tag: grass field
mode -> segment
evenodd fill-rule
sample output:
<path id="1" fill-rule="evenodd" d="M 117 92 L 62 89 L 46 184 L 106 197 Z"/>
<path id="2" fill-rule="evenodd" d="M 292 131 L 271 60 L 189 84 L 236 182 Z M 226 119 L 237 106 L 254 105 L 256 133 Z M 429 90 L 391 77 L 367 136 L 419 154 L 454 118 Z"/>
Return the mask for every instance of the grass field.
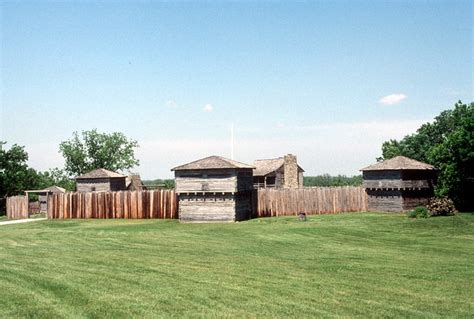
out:
<path id="1" fill-rule="evenodd" d="M 173 220 L 119 220 L 43 221 L 18 225 L 0 226 L 0 317 L 278 317 L 360 316 L 365 317 L 474 317 L 474 214 L 413 220 L 399 214 L 349 214 L 313 216 L 305 223 L 289 217 L 260 219 L 232 224 L 181 224 Z"/>

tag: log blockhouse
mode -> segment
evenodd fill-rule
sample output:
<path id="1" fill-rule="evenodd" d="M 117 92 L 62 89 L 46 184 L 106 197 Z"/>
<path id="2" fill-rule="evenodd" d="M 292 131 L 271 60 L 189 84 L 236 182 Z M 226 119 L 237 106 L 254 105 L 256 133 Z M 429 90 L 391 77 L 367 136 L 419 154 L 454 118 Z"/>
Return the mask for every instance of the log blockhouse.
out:
<path id="1" fill-rule="evenodd" d="M 76 188 L 77 192 L 90 192 L 99 191 L 103 192 L 110 191 L 117 191 L 126 190 L 126 180 L 127 176 L 119 174 L 118 173 L 101 168 L 97 169 L 77 177 L 76 178 Z"/>
<path id="2" fill-rule="evenodd" d="M 251 199 L 252 193 L 252 166 L 222 157 L 218 156 L 211 156 L 196 161 L 173 168 L 175 175 L 176 192 L 178 196 L 179 205 L 179 218 L 181 222 L 229 222 L 249 219 L 251 215 L 252 205 Z"/>
<path id="3" fill-rule="evenodd" d="M 434 184 L 436 180 L 436 169 L 431 165 L 424 163 L 402 156 L 398 156 L 362 169 L 363 177 L 363 185 L 368 195 L 368 210 L 373 211 L 403 212 L 428 203 L 429 199 L 434 195 Z"/>

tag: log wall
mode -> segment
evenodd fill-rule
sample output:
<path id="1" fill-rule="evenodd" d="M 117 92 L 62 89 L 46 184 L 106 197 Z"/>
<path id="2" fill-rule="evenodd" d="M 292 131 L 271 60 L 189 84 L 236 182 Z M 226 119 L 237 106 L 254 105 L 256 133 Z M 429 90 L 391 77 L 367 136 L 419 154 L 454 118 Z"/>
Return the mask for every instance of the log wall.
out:
<path id="1" fill-rule="evenodd" d="M 365 191 L 362 187 L 348 187 L 321 187 L 309 188 L 287 189 L 259 189 L 254 191 L 253 206 L 253 217 L 266 217 L 290 215 L 296 215 L 301 212 L 308 214 L 330 214 L 344 212 L 350 212 L 367 211 L 367 195 Z"/>
<path id="2" fill-rule="evenodd" d="M 8 197 L 6 202 L 6 206 L 7 218 L 10 219 L 24 219 L 29 217 L 28 210 L 28 200 L 27 196 L 23 196 L 19 195 L 21 196 L 16 196 Z"/>
<path id="3" fill-rule="evenodd" d="M 177 218 L 177 200 L 175 190 L 157 190 L 155 191 L 129 191 L 109 192 L 69 193 L 59 193 L 48 195 L 48 218 L 55 219 L 86 218 L 96 218 L 103 219 L 114 218 L 137 219 L 157 218 L 166 219 L 173 219 Z"/>
<path id="4" fill-rule="evenodd" d="M 243 220 L 249 218 L 291 215 L 297 215 L 300 211 L 309 214 L 329 214 L 345 212 L 367 211 L 367 196 L 362 187 L 321 187 L 317 188 L 281 189 L 261 189 L 251 192 L 215 194 L 180 194 L 181 200 L 178 204 L 177 196 L 174 190 L 135 191 L 72 193 L 60 193 L 48 195 L 48 218 L 54 219 L 95 218 L 105 219 L 110 218 L 145 219 L 150 218 L 177 219 L 179 214 L 183 221 L 197 220 L 212 221 L 226 221 Z M 7 198 L 7 213 L 9 218 L 28 218 L 28 203 L 25 195 Z"/>
<path id="5" fill-rule="evenodd" d="M 126 190 L 126 177 L 120 177 L 118 178 L 106 178 L 84 179 L 80 179 L 76 180 L 76 188 L 78 192 L 88 192 L 95 191 L 100 192 L 117 191 Z"/>

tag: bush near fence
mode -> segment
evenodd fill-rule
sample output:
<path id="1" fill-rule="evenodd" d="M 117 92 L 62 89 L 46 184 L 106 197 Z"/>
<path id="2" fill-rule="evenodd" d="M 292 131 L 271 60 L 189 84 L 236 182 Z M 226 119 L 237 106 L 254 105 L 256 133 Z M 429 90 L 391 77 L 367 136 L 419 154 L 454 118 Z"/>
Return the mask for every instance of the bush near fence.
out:
<path id="1" fill-rule="evenodd" d="M 266 217 L 296 215 L 299 213 L 312 214 L 332 214 L 344 212 L 354 212 L 367 211 L 367 205 L 368 199 L 364 188 L 358 187 L 347 186 L 345 187 L 310 187 L 294 189 L 259 189 L 257 196 L 254 197 L 254 202 L 253 217 Z"/>

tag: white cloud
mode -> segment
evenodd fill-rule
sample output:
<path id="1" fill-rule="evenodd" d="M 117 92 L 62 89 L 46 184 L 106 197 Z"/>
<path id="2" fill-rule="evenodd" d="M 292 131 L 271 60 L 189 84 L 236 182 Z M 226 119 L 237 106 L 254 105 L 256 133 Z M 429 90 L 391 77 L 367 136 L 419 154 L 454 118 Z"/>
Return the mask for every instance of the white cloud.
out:
<path id="1" fill-rule="evenodd" d="M 212 112 L 214 108 L 211 104 L 206 104 L 203 109 L 203 111 L 208 112 Z"/>
<path id="2" fill-rule="evenodd" d="M 166 101 L 166 106 L 170 108 L 176 108 L 177 106 L 177 104 L 175 100 L 170 100 Z"/>
<path id="3" fill-rule="evenodd" d="M 401 93 L 396 93 L 398 94 L 394 94 L 388 95 L 384 97 L 379 100 L 379 103 L 383 105 L 392 105 L 400 103 L 402 101 L 408 97 L 405 94 Z"/>

